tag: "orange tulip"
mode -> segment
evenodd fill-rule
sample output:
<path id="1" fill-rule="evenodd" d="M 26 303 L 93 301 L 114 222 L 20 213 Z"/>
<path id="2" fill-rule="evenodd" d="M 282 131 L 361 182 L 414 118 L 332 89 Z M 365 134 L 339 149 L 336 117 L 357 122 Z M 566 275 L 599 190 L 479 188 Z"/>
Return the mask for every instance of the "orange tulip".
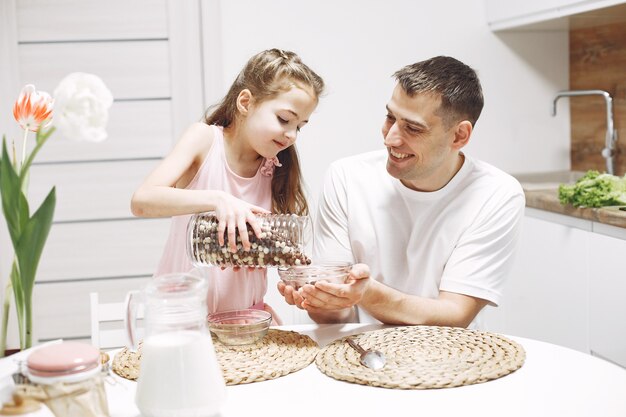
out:
<path id="1" fill-rule="evenodd" d="M 13 115 L 20 126 L 25 130 L 36 132 L 41 126 L 45 127 L 49 125 L 51 120 L 53 105 L 53 99 L 48 93 L 36 90 L 34 85 L 28 84 L 22 90 L 13 107 Z"/>

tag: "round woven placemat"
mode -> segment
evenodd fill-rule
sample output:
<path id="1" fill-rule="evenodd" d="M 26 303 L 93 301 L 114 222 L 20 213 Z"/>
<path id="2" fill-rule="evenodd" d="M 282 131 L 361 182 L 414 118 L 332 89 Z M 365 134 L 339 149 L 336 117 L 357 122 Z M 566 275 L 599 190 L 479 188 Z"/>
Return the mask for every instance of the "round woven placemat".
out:
<path id="1" fill-rule="evenodd" d="M 213 341 L 219 362 L 227 385 L 235 385 L 274 379 L 302 369 L 312 363 L 319 350 L 317 343 L 307 336 L 293 331 L 287 331 L 275 329 L 269 329 L 268 334 L 261 340 L 253 344 L 238 346 L 228 346 L 223 344 L 214 337 Z"/>
<path id="2" fill-rule="evenodd" d="M 525 352 L 521 345 L 503 336 L 487 332 L 474 331 L 460 328 L 429 326 L 412 326 L 384 329 L 362 333 L 352 337 L 365 349 L 371 348 L 379 350 L 385 354 L 387 362 L 383 369 L 375 371 L 360 364 L 359 359 L 360 355 L 348 345 L 344 338 L 336 340 L 321 350 L 316 359 L 316 364 L 321 371 L 332 378 L 359 384 L 396 389 L 422 389 L 454 387 L 479 383 L 502 377 L 520 368 L 525 361 Z"/>
<path id="3" fill-rule="evenodd" d="M 307 336 L 293 331 L 287 331 L 275 329 L 269 329 L 268 334 L 262 339 L 253 344 L 237 346 L 226 346 L 213 337 L 213 342 L 218 361 L 222 369 L 226 385 L 235 385 L 262 381 L 277 378 L 302 369 L 312 363 L 319 349 L 317 343 Z M 142 351 L 140 347 L 135 353 L 125 348 L 115 354 L 112 364 L 113 371 L 118 375 L 127 379 L 136 380 L 139 374 Z"/>

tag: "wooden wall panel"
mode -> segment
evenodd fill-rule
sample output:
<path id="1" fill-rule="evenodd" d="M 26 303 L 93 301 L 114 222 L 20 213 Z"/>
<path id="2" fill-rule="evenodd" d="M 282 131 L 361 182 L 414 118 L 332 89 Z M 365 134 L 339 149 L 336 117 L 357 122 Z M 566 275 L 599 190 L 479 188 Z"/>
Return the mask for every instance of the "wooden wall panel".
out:
<path id="1" fill-rule="evenodd" d="M 156 269 L 169 231 L 170 219 L 137 219 L 130 214 L 130 196 L 142 180 L 169 151 L 180 133 L 189 123 L 199 119 L 203 114 L 199 0 L 152 0 L 0 0 L 0 44 L 0 73 L 4 74 L 0 87 L 6 96 L 16 97 L 24 83 L 35 84 L 38 89 L 51 93 L 64 76 L 72 72 L 88 72 L 100 76 L 112 91 L 115 101 L 110 112 L 107 141 L 99 143 L 75 143 L 55 134 L 38 155 L 31 172 L 30 193 L 32 206 L 37 205 L 53 184 L 58 189 L 55 219 L 39 265 L 35 290 L 35 333 L 37 341 L 64 337 L 88 339 L 89 335 L 89 291 L 97 291 L 105 301 L 121 301 L 127 290 L 148 279 Z M 0 254 L 10 253 L 7 233 L 0 230 Z M 8 137 L 19 140 L 19 133 Z M 12 347 L 18 341 L 10 338 Z M 4 70 L 9 64 L 12 71 Z"/>
<path id="2" fill-rule="evenodd" d="M 133 39 L 152 38 L 167 38 L 167 20 L 165 0 L 108 0 L 104 1 L 96 0 L 18 0 L 17 5 L 18 41 L 23 42 L 94 40 Z"/>
<path id="3" fill-rule="evenodd" d="M 34 340 L 39 341 L 61 338 L 81 338 L 88 339 L 90 335 L 90 307 L 89 292 L 98 292 L 101 303 L 108 302 L 123 302 L 127 291 L 139 289 L 149 281 L 150 277 L 132 278 L 56 283 L 39 283 L 35 285 L 33 298 L 34 304 Z"/>
<path id="4" fill-rule="evenodd" d="M 583 89 L 601 89 L 609 92 L 613 98 L 615 128 L 618 130 L 618 153 L 615 159 L 615 174 L 620 175 L 626 174 L 626 25 L 619 23 L 574 30 L 570 31 L 570 88 L 574 90 Z M 596 169 L 602 171 L 606 170 L 605 161 L 600 152 L 604 148 L 606 129 L 606 106 L 603 98 L 599 96 L 586 96 L 582 97 L 570 98 L 571 120 L 571 157 L 573 170 L 581 170 Z"/>
<path id="5" fill-rule="evenodd" d="M 57 202 L 54 218 L 54 222 L 97 220 L 131 218 L 130 201 L 133 193 L 143 180 L 156 166 L 161 161 L 157 160 L 141 160 L 137 161 L 119 161 L 63 164 L 48 164 L 32 166 L 31 173 L 30 201 L 33 207 L 40 204 L 53 186 L 56 186 Z"/>
<path id="6" fill-rule="evenodd" d="M 102 78 L 112 92 L 115 99 L 146 99 L 170 97 L 170 83 L 168 42 L 159 40 L 149 41 L 100 42 L 25 44 L 19 46 L 19 60 L 21 84 L 35 84 L 38 89 L 52 93 L 63 77 L 72 72 L 85 72 L 95 74 Z"/>
<path id="7" fill-rule="evenodd" d="M 63 281 L 75 279 L 100 279 L 108 277 L 139 276 L 153 274 L 159 262 L 169 230 L 170 219 L 138 219 L 136 220 L 102 221 L 83 223 L 63 223 L 53 225 L 43 252 L 37 275 L 37 281 Z"/>
<path id="8" fill-rule="evenodd" d="M 85 142 L 78 142 L 67 140 L 56 134 L 46 143 L 37 156 L 36 163 L 47 162 L 57 162 L 119 160 L 143 158 L 162 158 L 169 152 L 173 144 L 173 140 L 171 112 L 171 100 L 160 100 L 114 102 L 110 110 L 107 128 L 108 138 L 102 142 L 97 143 Z M 29 140 L 30 145 L 34 146 L 34 140 Z"/>

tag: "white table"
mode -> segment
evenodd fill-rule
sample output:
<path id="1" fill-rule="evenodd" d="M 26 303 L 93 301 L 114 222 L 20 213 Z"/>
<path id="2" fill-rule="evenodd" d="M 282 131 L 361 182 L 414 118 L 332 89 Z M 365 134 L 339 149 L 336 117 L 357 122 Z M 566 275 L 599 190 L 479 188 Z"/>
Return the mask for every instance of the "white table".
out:
<path id="1" fill-rule="evenodd" d="M 513 416 L 626 417 L 626 370 L 602 360 L 564 347 L 525 338 L 508 336 L 523 346 L 526 351 L 526 362 L 520 370 L 499 379 L 480 384 L 453 388 L 422 390 L 398 390 L 365 386 L 335 380 L 321 373 L 314 363 L 302 370 L 274 380 L 227 387 L 227 402 L 222 413 L 223 417 L 269 416 L 273 417 L 344 416 L 364 417 L 427 416 L 452 416 L 509 417 Z M 322 346 L 338 338 L 383 327 L 378 325 L 347 324 L 343 325 L 303 325 L 277 327 L 286 330 L 293 330 L 311 337 Z M 136 417 L 140 415 L 133 402 L 135 382 L 120 379 L 119 384 L 107 387 L 112 417 Z"/>

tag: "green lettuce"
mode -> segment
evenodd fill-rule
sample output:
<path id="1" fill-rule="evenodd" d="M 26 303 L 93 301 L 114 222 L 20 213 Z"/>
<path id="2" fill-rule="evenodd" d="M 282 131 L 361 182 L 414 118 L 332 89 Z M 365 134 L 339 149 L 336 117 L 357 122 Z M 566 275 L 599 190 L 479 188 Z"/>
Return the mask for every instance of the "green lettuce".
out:
<path id="1" fill-rule="evenodd" d="M 559 199 L 562 205 L 572 204 L 575 207 L 597 207 L 621 205 L 626 205 L 626 175 L 622 177 L 604 173 L 602 174 L 594 170 L 590 170 L 573 185 L 561 184 L 558 191 Z"/>

